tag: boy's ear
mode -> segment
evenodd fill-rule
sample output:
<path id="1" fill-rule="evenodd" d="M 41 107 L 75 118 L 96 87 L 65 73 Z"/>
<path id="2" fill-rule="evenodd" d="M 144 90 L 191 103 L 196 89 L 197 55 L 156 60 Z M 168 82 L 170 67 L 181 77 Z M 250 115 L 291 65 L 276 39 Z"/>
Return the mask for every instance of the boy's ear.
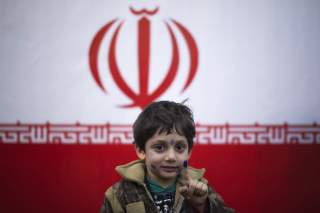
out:
<path id="1" fill-rule="evenodd" d="M 145 151 L 144 151 L 138 147 L 136 145 L 135 147 L 136 153 L 139 159 L 144 160 L 145 158 Z"/>

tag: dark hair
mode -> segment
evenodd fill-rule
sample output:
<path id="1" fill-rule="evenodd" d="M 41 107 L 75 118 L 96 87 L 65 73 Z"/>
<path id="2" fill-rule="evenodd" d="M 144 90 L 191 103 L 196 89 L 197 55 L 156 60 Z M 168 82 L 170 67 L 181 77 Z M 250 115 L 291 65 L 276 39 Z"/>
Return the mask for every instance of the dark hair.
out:
<path id="1" fill-rule="evenodd" d="M 145 143 L 159 130 L 160 134 L 164 132 L 168 134 L 175 130 L 178 134 L 186 137 L 188 144 L 188 151 L 192 150 L 193 143 L 193 139 L 195 135 L 195 126 L 193 116 L 191 109 L 182 103 L 178 103 L 170 101 L 161 101 L 157 102 L 153 102 L 142 111 L 134 123 L 133 126 L 134 142 L 139 149 L 145 150 Z"/>

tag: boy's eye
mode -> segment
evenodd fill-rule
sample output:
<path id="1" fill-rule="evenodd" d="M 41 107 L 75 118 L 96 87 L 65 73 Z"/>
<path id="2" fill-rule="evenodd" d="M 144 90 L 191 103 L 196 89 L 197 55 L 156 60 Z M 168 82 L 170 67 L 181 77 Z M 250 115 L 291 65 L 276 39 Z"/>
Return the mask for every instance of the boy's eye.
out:
<path id="1" fill-rule="evenodd" d="M 161 144 L 156 144 L 158 145 L 154 145 L 153 148 L 156 152 L 161 152 L 165 150 L 165 146 Z"/>
<path id="2" fill-rule="evenodd" d="M 184 144 L 177 144 L 176 143 L 175 148 L 178 152 L 182 152 L 186 149 L 186 145 Z"/>

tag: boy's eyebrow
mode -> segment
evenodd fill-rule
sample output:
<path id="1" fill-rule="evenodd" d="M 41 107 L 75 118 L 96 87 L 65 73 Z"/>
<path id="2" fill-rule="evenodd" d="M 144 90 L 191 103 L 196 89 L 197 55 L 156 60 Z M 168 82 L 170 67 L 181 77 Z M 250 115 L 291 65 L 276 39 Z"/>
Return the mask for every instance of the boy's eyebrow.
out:
<path id="1" fill-rule="evenodd" d="M 167 141 L 163 139 L 158 139 L 154 142 L 167 143 Z"/>
<path id="2" fill-rule="evenodd" d="M 169 143 L 173 141 L 179 143 L 183 143 L 187 141 L 183 139 L 173 140 L 168 141 L 164 139 L 158 139 L 154 142 L 167 143 Z"/>
<path id="3" fill-rule="evenodd" d="M 178 140 L 176 140 L 176 142 L 183 143 L 184 142 L 188 142 L 186 140 L 182 139 Z"/>
<path id="4" fill-rule="evenodd" d="M 167 143 L 167 141 L 166 140 L 158 139 L 153 141 L 155 143 Z"/>

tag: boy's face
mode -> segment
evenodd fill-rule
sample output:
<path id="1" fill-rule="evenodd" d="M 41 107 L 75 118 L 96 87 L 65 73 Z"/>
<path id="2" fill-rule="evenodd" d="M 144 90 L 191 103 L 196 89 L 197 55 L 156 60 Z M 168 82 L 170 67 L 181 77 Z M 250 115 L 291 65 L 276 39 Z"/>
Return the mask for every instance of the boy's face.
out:
<path id="1" fill-rule="evenodd" d="M 145 151 L 137 150 L 140 157 L 144 156 L 147 170 L 147 174 L 151 179 L 155 181 L 160 185 L 164 187 L 169 185 L 173 183 L 183 166 L 183 162 L 188 159 L 191 152 L 188 152 L 188 145 L 186 137 L 180 135 L 173 131 L 172 133 L 168 134 L 164 132 L 160 134 L 157 132 L 146 142 L 145 147 Z"/>

